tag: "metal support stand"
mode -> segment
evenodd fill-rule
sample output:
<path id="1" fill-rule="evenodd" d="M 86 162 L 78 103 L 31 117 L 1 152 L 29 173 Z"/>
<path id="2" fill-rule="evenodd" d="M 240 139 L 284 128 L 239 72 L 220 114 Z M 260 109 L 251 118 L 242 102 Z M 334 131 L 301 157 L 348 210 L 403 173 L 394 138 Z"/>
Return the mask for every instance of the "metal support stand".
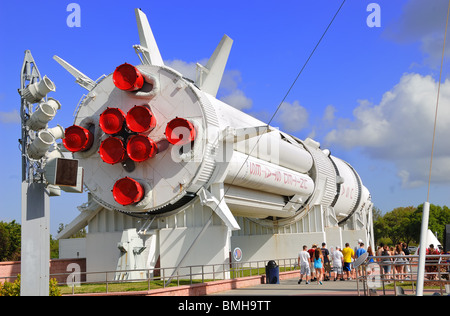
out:
<path id="1" fill-rule="evenodd" d="M 21 96 L 21 109 L 22 137 L 20 141 L 22 152 L 22 212 L 21 235 L 21 296 L 49 296 L 49 270 L 50 248 L 49 217 L 49 195 L 42 177 L 40 170 L 42 170 L 42 159 L 38 161 L 30 160 L 27 153 L 28 147 L 35 138 L 35 133 L 26 126 L 26 123 L 33 111 L 33 105 L 26 100 L 22 95 L 23 90 L 30 84 L 40 81 L 41 77 L 30 51 L 26 50 L 25 57 L 21 72 L 21 87 L 18 92 Z"/>
<path id="2" fill-rule="evenodd" d="M 429 219 L 429 214 L 430 206 L 429 202 L 425 202 L 423 206 L 422 222 L 421 226 L 421 230 L 419 250 L 419 261 L 417 275 L 417 279 L 416 296 L 423 296 L 424 283 L 425 261 L 426 257 L 427 241 L 427 235 Z"/>
<path id="3" fill-rule="evenodd" d="M 21 238 L 22 247 L 21 254 L 21 296 L 49 296 L 49 269 L 50 247 L 49 220 L 49 194 L 44 184 L 40 183 L 32 183 L 22 182 L 22 220 L 21 229 L 22 229 Z"/>
<path id="4" fill-rule="evenodd" d="M 213 215 L 212 213 L 210 217 L 208 220 L 204 225 L 199 233 L 186 252 L 183 256 L 182 258 L 175 269 L 172 274 L 167 281 L 166 280 L 165 287 L 166 287 L 170 284 L 174 276 L 177 275 L 180 268 L 183 264 L 185 260 L 190 253 L 193 248 L 196 244 L 199 239 L 200 239 L 212 222 Z"/>

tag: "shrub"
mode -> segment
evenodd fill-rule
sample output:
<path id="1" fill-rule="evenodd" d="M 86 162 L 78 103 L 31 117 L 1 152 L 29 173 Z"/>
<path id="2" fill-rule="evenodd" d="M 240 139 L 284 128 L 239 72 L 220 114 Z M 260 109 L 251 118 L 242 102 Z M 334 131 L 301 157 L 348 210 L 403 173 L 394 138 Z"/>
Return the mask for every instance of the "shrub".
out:
<path id="1" fill-rule="evenodd" d="M 20 296 L 20 285 L 21 283 L 20 278 L 20 274 L 19 274 L 14 282 L 4 282 L 2 285 L 0 282 L 0 296 Z M 52 278 L 49 283 L 49 296 L 61 296 L 60 290 L 59 289 L 57 285 L 58 284 L 56 279 Z"/>

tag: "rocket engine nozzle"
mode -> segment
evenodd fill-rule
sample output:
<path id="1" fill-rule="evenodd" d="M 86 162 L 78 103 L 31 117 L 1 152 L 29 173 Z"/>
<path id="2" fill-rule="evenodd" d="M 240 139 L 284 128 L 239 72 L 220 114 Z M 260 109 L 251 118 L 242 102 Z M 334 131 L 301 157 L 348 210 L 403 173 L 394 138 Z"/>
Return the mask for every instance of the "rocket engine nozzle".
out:
<path id="1" fill-rule="evenodd" d="M 196 136 L 196 131 L 194 125 L 189 121 L 183 118 L 175 118 L 168 123 L 165 131 L 166 137 L 169 142 L 174 145 L 182 145 L 186 144 L 195 140 Z"/>
<path id="2" fill-rule="evenodd" d="M 113 191 L 113 196 L 116 202 L 124 206 L 133 204 L 138 202 L 143 199 L 144 195 L 144 190 L 141 184 L 135 180 L 126 176 L 125 178 L 120 179 L 114 184 Z"/>
<path id="3" fill-rule="evenodd" d="M 157 146 L 155 142 L 150 138 L 144 135 L 134 135 L 129 138 L 127 144 L 127 152 L 129 157 L 134 161 L 138 162 L 142 162 L 146 160 L 155 156 L 157 152 Z"/>
<path id="4" fill-rule="evenodd" d="M 113 74 L 113 81 L 116 87 L 121 90 L 128 91 L 136 91 L 141 89 L 144 83 L 144 79 L 142 75 L 137 68 L 130 64 L 124 63 L 116 68 Z"/>
<path id="5" fill-rule="evenodd" d="M 124 121 L 125 121 L 125 115 L 121 109 L 117 108 L 110 108 L 108 107 L 100 116 L 99 124 L 101 129 L 107 134 L 116 134 L 120 132 L 122 130 Z"/>
<path id="6" fill-rule="evenodd" d="M 94 138 L 93 134 L 88 130 L 82 127 L 77 125 L 69 126 L 65 131 L 65 137 L 63 141 L 65 148 L 72 152 L 85 151 L 89 149 L 93 145 Z"/>
<path id="7" fill-rule="evenodd" d="M 126 160 L 127 156 L 122 140 L 116 137 L 109 137 L 101 143 L 99 152 L 101 159 L 105 162 L 109 164 L 114 164 L 122 162 Z"/>
<path id="8" fill-rule="evenodd" d="M 141 105 L 143 106 L 135 106 L 128 111 L 126 118 L 126 122 L 127 126 L 131 131 L 139 133 L 145 133 L 151 131 L 156 125 L 156 119 L 151 111 L 148 106 Z"/>

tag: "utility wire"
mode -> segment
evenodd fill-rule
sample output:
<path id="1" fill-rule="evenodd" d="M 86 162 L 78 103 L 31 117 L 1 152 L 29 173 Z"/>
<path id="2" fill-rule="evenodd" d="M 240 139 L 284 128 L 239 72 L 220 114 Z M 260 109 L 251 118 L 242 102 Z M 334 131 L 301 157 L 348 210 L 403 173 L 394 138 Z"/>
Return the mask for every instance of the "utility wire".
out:
<path id="1" fill-rule="evenodd" d="M 442 56 L 440 68 L 440 72 L 438 86 L 437 98 L 435 112 L 433 135 L 431 152 L 430 163 L 429 176 L 428 185 L 427 198 L 427 202 L 429 202 L 430 189 L 431 183 L 431 177 L 433 160 L 434 150 L 436 132 L 437 120 L 439 104 L 440 94 L 441 82 L 443 66 L 444 61 L 445 51 L 447 32 L 449 19 L 450 9 L 450 0 L 449 3 L 447 13 L 446 25 L 445 29 L 443 47 L 442 52 Z"/>
<path id="2" fill-rule="evenodd" d="M 271 118 L 267 124 L 267 130 L 269 130 L 270 125 L 273 120 L 287 97 L 290 93 L 294 86 L 306 67 L 312 57 L 320 44 L 333 23 L 337 16 L 341 10 L 346 0 L 343 0 L 341 4 L 335 13 L 333 17 L 322 34 L 320 38 L 311 52 L 309 56 L 298 73 L 295 79 L 287 91 Z M 258 144 L 263 135 L 261 134 L 245 159 L 238 171 L 231 181 L 230 185 L 232 185 L 244 166 L 247 162 L 250 156 Z M 223 197 L 220 199 L 220 203 L 223 199 L 230 188 L 229 186 L 225 192 L 224 191 Z"/>
<path id="3" fill-rule="evenodd" d="M 323 39 L 330 28 L 341 9 L 346 1 L 347 0 L 343 0 L 343 1 L 331 20 L 320 38 L 301 69 L 280 103 L 277 108 L 273 115 L 269 121 L 268 125 L 271 125 L 270 124 L 275 117 L 285 100 L 290 93 L 297 81 L 309 62 L 312 57 Z"/>

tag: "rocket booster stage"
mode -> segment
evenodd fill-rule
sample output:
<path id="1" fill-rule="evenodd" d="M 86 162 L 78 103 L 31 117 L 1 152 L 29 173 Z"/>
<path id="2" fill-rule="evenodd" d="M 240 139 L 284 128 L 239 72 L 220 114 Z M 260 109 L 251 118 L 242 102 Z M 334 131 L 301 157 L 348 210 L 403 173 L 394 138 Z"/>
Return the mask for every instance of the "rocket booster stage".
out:
<path id="1" fill-rule="evenodd" d="M 89 92 L 79 106 L 74 125 L 66 129 L 64 144 L 84 169 L 84 184 L 97 202 L 108 209 L 124 212 L 163 216 L 176 212 L 196 199 L 211 207 L 232 229 L 239 229 L 234 216 L 259 218 L 295 220 L 296 216 L 319 204 L 332 209 L 337 222 L 342 223 L 358 209 L 371 207 L 370 195 L 355 170 L 347 163 L 331 155 L 329 151 L 320 149 L 320 144 L 310 139 L 303 141 L 268 125 L 215 98 L 233 41 L 225 35 L 206 66 L 198 65 L 197 79 L 194 83 L 175 70 L 164 65 L 146 17 L 142 11 L 135 9 L 141 44 L 134 47 L 142 54 L 141 65 L 121 64 L 111 74 L 96 83 L 55 55 L 56 60 L 73 74 Z"/>

